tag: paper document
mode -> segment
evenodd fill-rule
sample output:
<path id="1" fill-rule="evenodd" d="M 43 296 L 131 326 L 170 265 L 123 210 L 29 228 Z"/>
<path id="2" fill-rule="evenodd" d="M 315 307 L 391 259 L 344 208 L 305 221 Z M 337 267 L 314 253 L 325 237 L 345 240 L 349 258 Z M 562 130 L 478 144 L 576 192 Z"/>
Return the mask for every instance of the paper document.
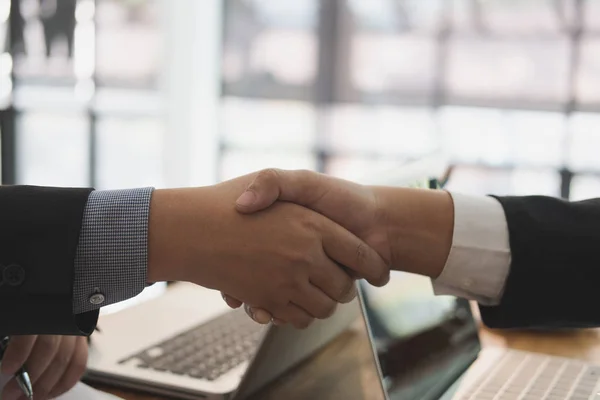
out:
<path id="1" fill-rule="evenodd" d="M 124 400 L 120 398 L 94 389 L 89 386 L 82 383 L 78 383 L 72 390 L 55 399 L 58 400 Z M 0 393 L 10 378 L 10 377 L 0 375 Z M 35 399 L 35 392 L 34 397 Z"/>

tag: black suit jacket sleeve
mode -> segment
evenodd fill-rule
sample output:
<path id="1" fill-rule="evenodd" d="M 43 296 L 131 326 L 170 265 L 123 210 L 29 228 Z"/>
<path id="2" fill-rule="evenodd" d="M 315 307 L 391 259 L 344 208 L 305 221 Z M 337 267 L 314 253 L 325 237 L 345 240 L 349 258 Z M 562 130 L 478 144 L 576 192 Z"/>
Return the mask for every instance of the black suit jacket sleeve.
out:
<path id="1" fill-rule="evenodd" d="M 98 311 L 76 315 L 73 312 L 74 262 L 84 210 L 91 189 L 67 189 L 21 186 L 0 186 L 0 261 L 2 272 L 0 291 L 0 334 L 14 335 L 27 334 L 57 334 L 74 335 L 91 334 L 97 321 Z"/>
<path id="2" fill-rule="evenodd" d="M 548 197 L 532 196 L 528 197 L 497 197 L 504 209 L 508 225 L 511 253 L 511 266 L 501 303 L 493 307 L 480 307 L 482 318 L 485 324 L 494 328 L 575 328 L 600 326 L 600 198 L 578 202 L 570 202 Z"/>

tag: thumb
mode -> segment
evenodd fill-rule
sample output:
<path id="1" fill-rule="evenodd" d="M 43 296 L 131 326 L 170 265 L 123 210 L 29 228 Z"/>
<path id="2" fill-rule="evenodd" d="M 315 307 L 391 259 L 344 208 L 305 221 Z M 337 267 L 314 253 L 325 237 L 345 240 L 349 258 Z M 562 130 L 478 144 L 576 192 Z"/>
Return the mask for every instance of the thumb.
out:
<path id="1" fill-rule="evenodd" d="M 237 210 L 243 213 L 253 213 L 267 208 L 277 201 L 280 195 L 280 191 L 281 179 L 285 179 L 284 171 L 273 169 L 268 169 L 259 172 L 252 182 L 237 200 L 236 205 Z"/>
<path id="2" fill-rule="evenodd" d="M 283 201 L 287 201 L 310 208 L 314 205 L 313 203 L 322 197 L 330 188 L 325 183 L 322 175 L 311 171 L 289 171 L 277 169 L 266 169 L 259 172 L 247 189 L 238 199 L 236 203 L 236 207 L 239 212 L 248 214 L 266 209 L 278 200 Z"/>

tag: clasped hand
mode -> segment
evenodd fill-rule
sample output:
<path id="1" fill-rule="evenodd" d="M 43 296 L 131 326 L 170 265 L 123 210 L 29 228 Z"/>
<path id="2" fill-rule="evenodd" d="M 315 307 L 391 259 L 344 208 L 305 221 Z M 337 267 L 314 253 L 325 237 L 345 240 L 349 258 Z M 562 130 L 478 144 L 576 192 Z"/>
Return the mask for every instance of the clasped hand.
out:
<path id="1" fill-rule="evenodd" d="M 285 204 L 293 203 L 319 213 L 319 217 L 305 209 L 301 211 L 313 218 L 320 218 L 323 225 L 332 229 L 323 244 L 324 253 L 320 259 L 313 258 L 306 265 L 306 271 L 317 276 L 328 273 L 332 281 L 317 281 L 308 275 L 305 277 L 323 291 L 314 290 L 298 292 L 293 300 L 295 315 L 272 308 L 261 307 L 254 303 L 245 302 L 231 292 L 223 292 L 223 298 L 231 308 L 239 308 L 244 302 L 246 311 L 255 321 L 263 324 L 272 321 L 276 324 L 290 323 L 297 327 L 305 327 L 316 318 L 326 317 L 335 309 L 332 300 L 341 301 L 350 299 L 333 296 L 326 290 L 327 285 L 335 285 L 334 279 L 338 279 L 348 286 L 351 278 L 366 278 L 372 285 L 381 286 L 388 282 L 392 255 L 384 220 L 375 191 L 365 186 L 308 171 L 286 171 L 270 169 L 260 172 L 235 203 L 239 213 L 258 218 L 267 218 L 266 212 L 273 212 Z M 317 313 L 318 308 L 310 306 L 315 302 L 327 307 L 328 312 Z M 336 247 L 335 251 L 326 249 Z"/>

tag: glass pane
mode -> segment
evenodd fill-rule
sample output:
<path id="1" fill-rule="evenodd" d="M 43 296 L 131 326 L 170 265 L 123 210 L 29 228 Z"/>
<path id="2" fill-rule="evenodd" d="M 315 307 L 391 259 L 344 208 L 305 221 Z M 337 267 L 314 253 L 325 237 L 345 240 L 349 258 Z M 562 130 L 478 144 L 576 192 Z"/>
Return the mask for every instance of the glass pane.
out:
<path id="1" fill-rule="evenodd" d="M 0 0 L 0 54 L 8 50 L 9 46 L 8 37 L 8 26 L 10 10 L 11 6 L 10 5 L 10 0 Z"/>
<path id="2" fill-rule="evenodd" d="M 102 189 L 113 189 L 152 186 L 159 187 L 163 185 L 162 154 L 163 131 L 164 127 L 160 120 L 152 118 L 135 118 L 99 117 L 97 124 L 97 175 L 98 179 L 97 188 Z"/>
<path id="3" fill-rule="evenodd" d="M 15 59 L 15 73 L 21 78 L 32 78 L 51 79 L 55 82 L 67 79 L 71 80 L 75 75 L 80 78 L 89 78 L 93 70 L 94 28 L 93 23 L 94 5 L 92 0 L 17 0 L 12 2 L 13 7 L 12 12 L 16 14 L 15 34 L 16 50 L 14 55 Z"/>
<path id="4" fill-rule="evenodd" d="M 98 0 L 96 4 L 97 26 L 97 73 L 100 83 L 108 85 L 123 85 L 130 86 L 134 84 L 146 86 L 151 86 L 155 84 L 163 58 L 163 33 L 160 18 L 159 8 L 156 0 L 142 1 L 112 0 Z"/>
<path id="5" fill-rule="evenodd" d="M 381 93 L 389 92 L 410 94 L 420 97 L 428 98 L 432 93 L 434 81 L 436 53 L 436 44 L 434 38 L 414 35 L 394 35 L 379 33 L 359 32 L 352 36 L 350 65 L 353 85 L 361 92 L 370 92 Z"/>
<path id="6" fill-rule="evenodd" d="M 535 170 L 517 169 L 512 172 L 511 181 L 511 195 L 521 196 L 530 195 L 542 195 L 556 197 L 560 197 L 560 176 L 557 172 L 548 170 Z"/>
<path id="7" fill-rule="evenodd" d="M 382 171 L 392 171 L 397 170 L 402 167 L 402 159 L 398 158 L 390 159 L 385 159 L 369 157 L 333 157 L 326 163 L 325 172 L 330 175 L 356 182 L 366 184 L 371 184 L 375 179 L 380 180 Z"/>
<path id="8" fill-rule="evenodd" d="M 600 103 L 600 39 L 596 38 L 583 38 L 580 45 L 580 64 L 576 84 L 576 95 L 579 102 L 584 103 Z"/>
<path id="9" fill-rule="evenodd" d="M 598 157 L 598 150 L 600 147 L 600 134 L 599 130 L 600 124 L 600 114 L 590 113 L 578 113 L 573 115 L 570 128 L 572 135 L 568 157 L 568 165 L 575 170 L 588 170 L 586 169 L 596 170 L 600 169 L 600 157 Z"/>
<path id="10" fill-rule="evenodd" d="M 565 145 L 566 120 L 563 114 L 559 113 L 545 112 L 521 112 L 515 111 L 507 114 L 507 125 L 505 130 L 505 134 L 510 136 L 513 162 L 517 164 L 536 166 L 558 167 L 562 165 L 565 156 L 564 143 Z"/>
<path id="11" fill-rule="evenodd" d="M 38 112 L 26 112 L 17 117 L 16 132 L 17 146 L 16 155 L 17 183 L 22 184 L 83 187 L 89 186 L 89 122 L 85 115 Z"/>
<path id="12" fill-rule="evenodd" d="M 560 176 L 554 171 L 541 171 L 517 169 L 518 170 L 498 169 L 489 169 L 477 167 L 457 167 L 452 173 L 447 185 L 448 190 L 465 194 L 482 195 L 494 194 L 497 195 L 539 195 L 558 196 L 560 188 Z"/>
<path id="13" fill-rule="evenodd" d="M 223 78 L 225 82 L 225 93 L 237 95 L 259 95 L 269 97 L 300 98 L 310 98 L 311 88 L 315 78 L 317 65 L 317 44 L 315 33 L 317 18 L 317 0 L 286 2 L 278 0 L 228 0 L 226 4 L 224 44 L 223 53 Z"/>
<path id="14" fill-rule="evenodd" d="M 223 103 L 221 121 L 225 144 L 234 147 L 243 147 L 261 149 L 286 149 L 294 151 L 305 150 L 309 151 L 315 148 L 316 117 L 314 108 L 308 103 L 280 101 L 265 101 L 247 100 L 239 98 L 224 98 Z"/>
<path id="15" fill-rule="evenodd" d="M 476 99 L 534 101 L 542 103 L 565 103 L 568 86 L 569 59 L 568 42 L 564 40 L 527 40 L 515 41 L 461 37 L 452 39 L 449 56 L 449 67 L 446 83 L 451 96 L 460 99 Z"/>
<path id="16" fill-rule="evenodd" d="M 0 49 L 0 110 L 9 107 L 11 102 L 12 90 L 12 59 L 11 55 L 7 52 L 3 53 Z"/>
<path id="17" fill-rule="evenodd" d="M 230 179 L 266 168 L 299 169 L 317 170 L 317 161 L 315 155 L 308 153 L 289 153 L 282 151 L 272 151 L 268 152 L 236 150 L 230 150 L 223 153 L 221 164 L 221 180 L 226 180 Z"/>
<path id="18" fill-rule="evenodd" d="M 512 161 L 511 148 L 511 139 L 506 127 L 506 113 L 500 110 L 488 109 L 453 107 L 445 107 L 440 112 L 440 124 L 443 136 L 444 147 L 452 159 L 466 163 L 482 163 L 490 165 L 504 165 Z"/>
<path id="19" fill-rule="evenodd" d="M 354 22 L 359 29 L 364 30 L 394 31 L 399 32 L 410 30 L 413 31 L 434 31 L 438 29 L 444 16 L 445 0 L 407 0 L 403 1 L 391 0 L 349 0 L 348 5 L 354 18 Z"/>
<path id="20" fill-rule="evenodd" d="M 596 176 L 588 175 L 577 175 L 573 177 L 571 184 L 570 201 L 576 201 L 583 200 L 593 198 L 600 198 L 600 177 Z"/>
<path id="21" fill-rule="evenodd" d="M 481 27 L 485 32 L 529 34 L 550 33 L 559 33 L 562 27 L 569 26 L 572 22 L 574 5 L 572 0 L 491 0 L 483 1 L 457 0 L 455 10 L 456 27 L 460 30 L 471 30 Z"/>
<path id="22" fill-rule="evenodd" d="M 435 134 L 436 126 L 431 110 L 423 108 L 395 107 L 371 107 L 345 105 L 334 107 L 328 117 L 328 126 L 326 140 L 326 148 L 330 151 L 336 153 L 350 153 L 379 155 L 383 154 L 394 155 L 417 156 L 430 152 L 440 145 Z"/>

